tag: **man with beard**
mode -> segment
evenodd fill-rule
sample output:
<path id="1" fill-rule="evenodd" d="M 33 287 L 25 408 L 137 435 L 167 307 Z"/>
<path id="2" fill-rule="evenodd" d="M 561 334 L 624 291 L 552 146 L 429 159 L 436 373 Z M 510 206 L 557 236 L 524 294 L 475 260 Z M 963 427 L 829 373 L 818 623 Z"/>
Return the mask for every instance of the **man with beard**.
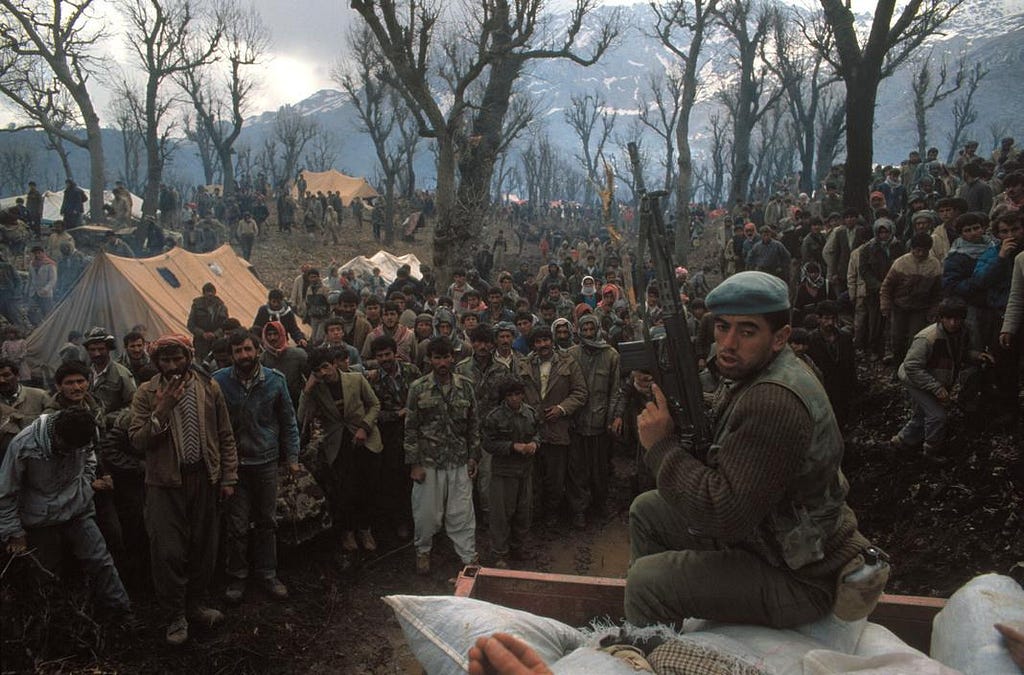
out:
<path id="1" fill-rule="evenodd" d="M 117 362 L 131 372 L 137 386 L 148 380 L 159 372 L 146 353 L 146 344 L 144 336 L 138 332 L 133 331 L 126 334 L 123 339 L 124 352 L 118 358 Z"/>
<path id="2" fill-rule="evenodd" d="M 156 597 L 169 622 L 165 638 L 170 645 L 180 645 L 188 639 L 189 620 L 212 625 L 225 619 L 222 613 L 205 605 L 216 562 L 219 517 L 218 500 L 232 497 L 238 479 L 236 446 L 225 398 L 217 383 L 192 366 L 192 342 L 184 335 L 166 335 L 150 343 L 150 354 L 161 374 L 140 386 L 132 403 L 129 436 L 135 449 L 145 453 L 146 487 L 145 526 L 149 534 L 152 577 Z"/>
<path id="3" fill-rule="evenodd" d="M 569 430 L 572 416 L 585 405 L 588 397 L 586 383 L 580 366 L 571 355 L 555 351 L 551 329 L 537 326 L 530 334 L 531 353 L 517 364 L 517 374 L 526 386 L 526 402 L 538 412 L 542 419 L 541 434 L 541 446 L 538 452 L 543 484 L 542 491 L 546 524 L 551 527 L 556 524 L 564 495 L 570 443 Z"/>
<path id="4" fill-rule="evenodd" d="M 333 311 L 334 318 L 341 319 L 344 341 L 357 349 L 361 349 L 366 342 L 367 337 L 373 328 L 368 320 L 357 314 L 356 310 L 359 303 L 359 296 L 354 290 L 344 289 L 340 293 Z"/>
<path id="5" fill-rule="evenodd" d="M 63 547 L 68 547 L 82 564 L 91 581 L 97 605 L 105 612 L 131 626 L 137 623 L 131 612 L 129 599 L 95 520 L 91 486 L 95 478 L 96 457 L 91 446 L 97 432 L 94 416 L 87 410 L 72 409 L 40 416 L 13 439 L 0 467 L 0 538 L 6 542 L 6 553 L 22 554 L 31 546 L 40 565 L 54 574 L 60 573 Z"/>
<path id="6" fill-rule="evenodd" d="M 102 407 L 103 412 L 106 417 L 105 426 L 111 426 L 119 411 L 130 406 L 137 387 L 135 379 L 131 372 L 125 367 L 111 359 L 111 352 L 115 349 L 116 339 L 103 328 L 95 327 L 86 333 L 83 343 L 91 362 L 89 391 Z"/>
<path id="7" fill-rule="evenodd" d="M 462 564 L 474 564 L 478 559 L 475 542 L 475 518 L 472 499 L 472 486 L 481 452 L 478 409 L 471 380 L 452 372 L 453 350 L 450 341 L 442 336 L 431 340 L 426 349 L 432 371 L 410 385 L 405 420 L 405 461 L 410 467 L 410 476 L 413 481 L 412 500 L 417 574 L 430 573 L 430 554 L 434 534 L 443 525 Z"/>
<path id="8" fill-rule="evenodd" d="M 288 384 L 283 373 L 260 365 L 258 341 L 249 331 L 237 330 L 229 336 L 233 366 L 214 373 L 213 378 L 223 392 L 238 450 L 238 480 L 233 498 L 226 502 L 226 572 L 231 579 L 225 592 L 227 601 L 240 602 L 245 592 L 251 566 L 259 585 L 274 599 L 286 599 L 288 590 L 277 577 L 276 530 L 275 516 L 278 486 L 278 461 L 283 455 L 292 474 L 298 474 L 299 435 L 294 408 L 288 392 Z"/>
<path id="9" fill-rule="evenodd" d="M 338 356 L 345 362 L 344 352 L 320 348 L 311 351 L 309 362 L 311 372 L 300 397 L 298 416 L 304 427 L 317 419 L 324 429 L 318 459 L 322 469 L 318 477 L 327 492 L 335 522 L 343 530 L 342 547 L 347 552 L 357 551 L 356 530 L 364 550 L 373 551 L 378 547 L 371 530 L 371 512 L 375 496 L 379 493 L 382 444 L 380 432 L 376 424 L 380 409 L 380 403 L 368 381 L 360 373 L 344 372 L 335 361 Z"/>
<path id="10" fill-rule="evenodd" d="M 492 354 L 494 360 L 505 366 L 511 370 L 514 370 L 514 366 L 520 355 L 513 349 L 513 345 L 516 338 L 517 332 L 515 325 L 511 322 L 501 322 L 494 328 L 495 340 L 495 348 Z"/>
<path id="11" fill-rule="evenodd" d="M 376 337 L 387 336 L 395 340 L 397 347 L 397 355 L 399 359 L 411 363 L 416 363 L 416 346 L 414 332 L 409 328 L 398 321 L 402 311 L 399 305 L 391 300 L 384 304 L 384 308 L 381 317 L 381 325 L 371 331 L 368 335 L 362 348 L 361 357 L 365 360 L 372 358 L 371 349 L 372 342 Z M 367 365 L 372 367 L 372 363 Z"/>
<path id="12" fill-rule="evenodd" d="M 224 324 L 229 318 L 228 310 L 222 299 L 217 296 L 217 290 L 214 284 L 207 282 L 202 287 L 202 295 L 193 299 L 187 322 L 188 329 L 192 334 L 197 356 L 201 361 L 207 357 L 215 340 L 224 336 Z"/>
<path id="13" fill-rule="evenodd" d="M 731 384 L 716 404 L 715 451 L 702 460 L 678 436 L 662 388 L 652 385 L 653 400 L 638 417 L 639 436 L 659 488 L 636 497 L 630 509 L 631 565 L 626 584 L 625 615 L 634 625 L 681 622 L 689 617 L 783 628 L 814 621 L 834 610 L 838 583 L 869 543 L 857 530 L 856 518 L 845 502 L 847 483 L 841 471 L 843 441 L 822 385 L 786 345 L 790 334 L 788 288 L 783 281 L 760 272 L 744 272 L 725 280 L 705 300 L 715 319 L 717 369 Z M 863 597 L 869 611 L 882 591 L 883 577 Z M 845 607 L 835 609 L 845 617 L 851 616 Z"/>
<path id="14" fill-rule="evenodd" d="M 568 352 L 579 364 L 584 375 L 588 394 L 587 405 L 577 411 L 568 463 L 568 492 L 574 527 L 581 529 L 586 527 L 585 511 L 589 508 L 599 517 L 605 517 L 609 478 L 611 440 L 608 433 L 612 420 L 612 403 L 620 383 L 619 354 L 600 335 L 599 319 L 591 314 L 580 316 L 578 324 L 580 343 Z"/>
<path id="15" fill-rule="evenodd" d="M 557 351 L 567 352 L 575 346 L 571 324 L 569 319 L 559 317 L 551 323 L 551 327 L 553 335 L 555 347 Z"/>
<path id="16" fill-rule="evenodd" d="M 42 414 L 53 411 L 55 407 L 50 397 L 44 390 L 26 386 L 19 383 L 19 363 L 9 359 L 0 359 L 0 460 L 1 462 L 11 439 Z"/>
<path id="17" fill-rule="evenodd" d="M 371 351 L 378 368 L 368 373 L 371 385 L 380 403 L 380 412 L 377 421 L 383 447 L 380 497 L 379 504 L 380 510 L 390 521 L 398 538 L 403 541 L 408 539 L 412 517 L 410 504 L 412 483 L 409 476 L 409 467 L 405 464 L 404 441 L 404 422 L 409 386 L 422 375 L 413 364 L 396 360 L 397 346 L 392 337 L 380 336 L 371 343 Z"/>
<path id="18" fill-rule="evenodd" d="M 493 359 L 494 341 L 493 329 L 486 325 L 477 325 L 467 336 L 473 351 L 473 356 L 460 361 L 455 368 L 456 373 L 466 377 L 472 382 L 478 405 L 478 415 L 481 420 L 499 403 L 498 394 L 498 385 L 511 374 L 510 368 Z M 489 512 L 490 456 L 487 452 L 481 456 L 478 468 L 476 485 L 483 519 L 485 521 Z"/>

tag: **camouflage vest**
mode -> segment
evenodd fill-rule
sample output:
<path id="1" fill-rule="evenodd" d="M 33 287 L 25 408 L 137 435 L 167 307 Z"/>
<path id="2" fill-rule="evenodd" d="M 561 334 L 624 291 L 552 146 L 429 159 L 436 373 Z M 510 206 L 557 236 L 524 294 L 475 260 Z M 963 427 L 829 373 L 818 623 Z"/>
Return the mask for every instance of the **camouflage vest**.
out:
<path id="1" fill-rule="evenodd" d="M 712 465 L 717 463 L 714 457 L 716 446 L 720 445 L 730 417 L 738 402 L 754 384 L 771 383 L 784 387 L 796 395 L 810 414 L 813 427 L 810 445 L 804 450 L 801 467 L 787 494 L 779 501 L 760 526 L 758 535 L 773 551 L 777 552 L 789 568 L 796 569 L 825 558 L 825 544 L 840 526 L 848 484 L 840 468 L 844 448 L 843 440 L 824 389 L 811 371 L 787 346 L 765 369 L 749 382 L 741 384 L 731 395 L 718 420 L 714 444 L 707 460 Z"/>

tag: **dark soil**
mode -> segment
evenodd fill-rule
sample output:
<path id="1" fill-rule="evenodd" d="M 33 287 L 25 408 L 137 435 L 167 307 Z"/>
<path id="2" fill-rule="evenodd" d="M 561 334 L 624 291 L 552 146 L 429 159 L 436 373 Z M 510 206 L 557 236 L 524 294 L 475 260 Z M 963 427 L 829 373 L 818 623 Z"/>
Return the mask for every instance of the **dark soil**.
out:
<path id="1" fill-rule="evenodd" d="M 254 588 L 239 607 L 226 607 L 227 623 L 213 630 L 193 629 L 193 637 L 182 649 L 164 646 L 162 621 L 149 591 L 136 589 L 132 595 L 146 630 L 132 638 L 92 623 L 79 578 L 41 593 L 28 580 L 31 565 L 26 559 L 2 560 L 2 672 L 235 673 L 393 673 L 418 672 L 396 621 L 380 598 L 389 594 L 450 594 L 459 563 L 446 539 L 438 537 L 430 576 L 415 576 L 413 547 L 379 529 L 379 552 L 350 559 L 340 556 L 336 534 L 328 533 L 297 549 L 280 551 L 280 576 L 290 589 L 291 599 L 276 604 Z M 859 516 L 862 531 L 892 556 L 894 567 L 889 592 L 946 597 L 975 574 L 992 571 L 1024 578 L 1024 469 L 1020 436 L 990 428 L 983 412 L 972 422 L 955 413 L 945 464 L 925 460 L 920 453 L 895 450 L 888 442 L 909 413 L 889 369 L 873 362 L 860 369 L 865 388 L 858 397 L 847 437 L 844 470 L 851 483 L 849 501 Z M 541 571 L 623 577 L 628 561 L 627 517 L 632 469 L 630 457 L 622 450 L 617 457 L 610 517 L 592 522 L 586 531 L 572 531 L 565 523 L 554 529 L 535 528 L 536 559 L 522 566 Z M 342 262 L 357 254 L 377 251 L 366 228 L 339 247 L 326 247 L 302 234 L 287 236 L 272 232 L 257 244 L 254 263 L 266 286 L 289 288 L 300 263 L 311 261 L 324 267 L 331 258 Z M 391 247 L 396 254 L 414 252 L 425 262 L 430 260 L 424 243 Z M 485 531 L 477 537 L 484 564 L 489 562 Z M 429 233 L 419 233 L 420 242 L 429 241 Z"/>

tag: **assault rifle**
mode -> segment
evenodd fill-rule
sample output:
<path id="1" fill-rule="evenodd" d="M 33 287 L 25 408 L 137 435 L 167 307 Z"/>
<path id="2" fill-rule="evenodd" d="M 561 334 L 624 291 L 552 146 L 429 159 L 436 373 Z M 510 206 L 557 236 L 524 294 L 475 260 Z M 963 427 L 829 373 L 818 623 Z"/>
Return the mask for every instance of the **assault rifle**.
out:
<path id="1" fill-rule="evenodd" d="M 672 241 L 664 224 L 660 200 L 668 194 L 664 191 L 647 191 L 644 184 L 637 145 L 631 142 L 628 147 L 636 188 L 640 198 L 638 258 L 641 262 L 646 248 L 652 261 L 658 286 L 664 327 L 664 337 L 652 338 L 645 306 L 646 288 L 635 289 L 644 317 L 641 341 L 620 343 L 620 366 L 623 371 L 642 370 L 650 372 L 666 396 L 677 428 L 684 439 L 691 441 L 695 450 L 702 455 L 711 443 L 711 429 L 704 411 L 702 387 L 699 380 L 695 357 L 672 259 Z"/>

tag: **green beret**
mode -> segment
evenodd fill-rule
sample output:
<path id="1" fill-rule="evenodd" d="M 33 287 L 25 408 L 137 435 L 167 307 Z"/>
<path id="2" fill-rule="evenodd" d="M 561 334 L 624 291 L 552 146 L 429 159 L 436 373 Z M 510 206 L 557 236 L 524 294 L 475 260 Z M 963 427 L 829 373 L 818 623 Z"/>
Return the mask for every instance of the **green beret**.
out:
<path id="1" fill-rule="evenodd" d="M 790 309 L 789 292 L 787 284 L 777 277 L 763 272 L 755 271 L 747 271 L 732 275 L 717 286 L 706 296 L 705 303 L 708 311 L 718 315 L 751 315 L 772 313 Z"/>

